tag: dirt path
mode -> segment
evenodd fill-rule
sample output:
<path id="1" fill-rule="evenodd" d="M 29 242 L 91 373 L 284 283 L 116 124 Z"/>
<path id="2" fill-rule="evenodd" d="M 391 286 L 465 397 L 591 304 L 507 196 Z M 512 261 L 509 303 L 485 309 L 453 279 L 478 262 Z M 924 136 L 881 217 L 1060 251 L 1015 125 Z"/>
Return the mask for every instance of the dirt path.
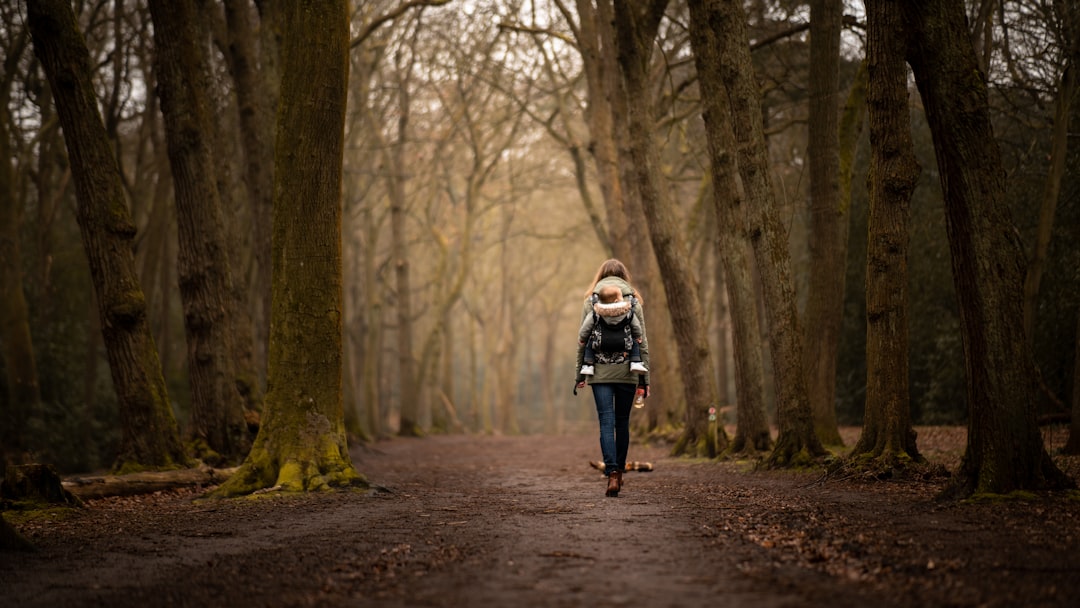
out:
<path id="1" fill-rule="evenodd" d="M 99 500 L 66 521 L 25 523 L 19 527 L 41 548 L 35 555 L 0 554 L 0 606 L 650 606 L 753 606 L 757 608 L 812 606 L 1071 606 L 1080 593 L 1080 501 L 1061 498 L 996 505 L 935 505 L 932 484 L 816 483 L 816 474 L 740 474 L 739 465 L 668 459 L 664 450 L 633 445 L 630 459 L 654 461 L 655 473 L 628 473 L 621 497 L 605 498 L 603 477 L 586 463 L 597 456 L 596 440 L 589 437 L 447 437 L 390 441 L 354 451 L 354 463 L 382 490 L 222 502 L 192 501 L 194 493 L 167 493 L 151 497 Z"/>

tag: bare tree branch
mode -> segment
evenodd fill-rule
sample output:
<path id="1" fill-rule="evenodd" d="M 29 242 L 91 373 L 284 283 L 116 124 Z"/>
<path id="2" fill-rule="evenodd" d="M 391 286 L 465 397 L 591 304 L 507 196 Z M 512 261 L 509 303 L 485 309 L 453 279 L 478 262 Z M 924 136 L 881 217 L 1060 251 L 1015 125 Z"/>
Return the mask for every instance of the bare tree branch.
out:
<path id="1" fill-rule="evenodd" d="M 416 7 L 439 6 L 446 5 L 453 0 L 412 0 L 400 6 L 391 12 L 376 18 L 369 24 L 364 29 L 361 33 L 351 40 L 349 49 L 355 48 L 361 44 L 382 25 L 399 17 L 410 9 Z"/>

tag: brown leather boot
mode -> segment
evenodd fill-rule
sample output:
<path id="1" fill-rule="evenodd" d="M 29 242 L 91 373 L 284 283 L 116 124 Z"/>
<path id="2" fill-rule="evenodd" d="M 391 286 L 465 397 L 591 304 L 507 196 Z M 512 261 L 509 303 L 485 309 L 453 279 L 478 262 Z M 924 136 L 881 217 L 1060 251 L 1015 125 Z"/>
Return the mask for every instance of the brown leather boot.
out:
<path id="1" fill-rule="evenodd" d="M 606 491 L 606 496 L 611 497 L 617 497 L 621 487 L 621 472 L 611 472 L 608 477 L 608 483 Z"/>

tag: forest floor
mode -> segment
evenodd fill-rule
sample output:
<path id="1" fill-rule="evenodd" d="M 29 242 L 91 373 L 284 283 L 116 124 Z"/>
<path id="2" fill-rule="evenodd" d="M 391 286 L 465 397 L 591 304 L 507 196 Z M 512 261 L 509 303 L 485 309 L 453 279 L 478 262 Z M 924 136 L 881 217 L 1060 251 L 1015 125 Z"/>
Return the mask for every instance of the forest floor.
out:
<path id="1" fill-rule="evenodd" d="M 871 482 L 813 472 L 761 472 L 744 463 L 669 458 L 667 446 L 632 444 L 629 459 L 653 462 L 653 472 L 629 472 L 618 498 L 604 497 L 605 479 L 587 463 L 598 458 L 598 444 L 592 433 L 573 436 L 445 436 L 384 441 L 354 448 L 352 460 L 373 485 L 372 491 L 293 495 L 265 494 L 257 498 L 223 501 L 197 500 L 206 489 L 97 500 L 63 518 L 16 521 L 16 527 L 39 548 L 36 553 L 0 553 L 0 607 L 269 606 L 649 606 L 787 607 L 1076 606 L 1080 593 L 1080 499 L 1075 492 L 998 501 L 938 503 L 935 497 L 947 480 Z M 964 429 L 919 427 L 919 448 L 932 461 L 954 469 L 964 446 Z M 1080 463 L 1055 455 L 1055 460 L 1076 479 Z M 1047 437 L 1052 451 L 1062 446 L 1060 435 Z M 849 446 L 859 429 L 844 429 Z"/>

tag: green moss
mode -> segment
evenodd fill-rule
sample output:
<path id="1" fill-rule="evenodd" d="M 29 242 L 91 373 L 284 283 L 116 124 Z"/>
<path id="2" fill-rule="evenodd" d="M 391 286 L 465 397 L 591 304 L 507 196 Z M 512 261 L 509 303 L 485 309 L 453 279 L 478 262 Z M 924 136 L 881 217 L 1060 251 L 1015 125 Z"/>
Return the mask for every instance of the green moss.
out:
<path id="1" fill-rule="evenodd" d="M 33 522 L 47 522 L 64 521 L 72 518 L 79 513 L 79 507 L 51 505 L 47 503 L 32 501 L 14 501 L 4 512 L 4 519 L 15 526 Z"/>
<path id="2" fill-rule="evenodd" d="M 220 454 L 211 448 L 204 438 L 199 438 L 189 441 L 186 445 L 186 452 L 192 457 L 205 463 L 211 466 L 220 466 L 225 464 L 226 459 Z"/>

